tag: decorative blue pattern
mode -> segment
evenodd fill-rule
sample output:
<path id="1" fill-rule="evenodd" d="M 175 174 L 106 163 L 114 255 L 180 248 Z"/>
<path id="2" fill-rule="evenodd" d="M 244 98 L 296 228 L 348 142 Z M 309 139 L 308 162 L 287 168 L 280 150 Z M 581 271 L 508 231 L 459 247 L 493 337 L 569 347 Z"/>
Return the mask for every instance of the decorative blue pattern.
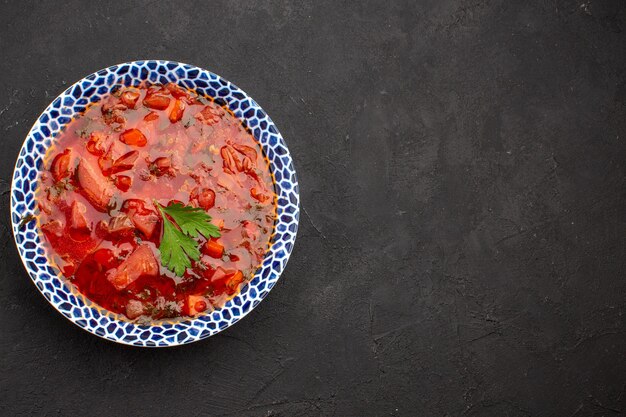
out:
<path id="1" fill-rule="evenodd" d="M 206 70 L 182 63 L 150 60 L 126 63 L 103 69 L 80 80 L 56 98 L 41 115 L 30 131 L 23 145 L 15 167 L 11 192 L 12 226 L 16 243 L 26 270 L 37 287 L 51 304 L 68 319 L 91 333 L 116 342 L 137 346 L 160 347 L 190 343 L 218 333 L 241 319 L 260 303 L 276 283 L 286 265 L 295 241 L 299 217 L 299 189 L 293 162 L 283 138 L 269 117 L 253 99 L 233 84 Z M 59 132 L 76 115 L 84 111 L 87 104 L 98 101 L 118 85 L 135 85 L 144 80 L 156 83 L 174 82 L 196 91 L 202 95 L 213 97 L 218 104 L 226 105 L 248 126 L 269 159 L 278 197 L 277 218 L 270 248 L 261 266 L 250 283 L 221 309 L 192 319 L 146 325 L 138 325 L 118 315 L 105 311 L 83 296 L 47 261 L 37 222 L 31 221 L 20 227 L 21 219 L 36 213 L 35 191 L 39 172 L 46 152 Z"/>

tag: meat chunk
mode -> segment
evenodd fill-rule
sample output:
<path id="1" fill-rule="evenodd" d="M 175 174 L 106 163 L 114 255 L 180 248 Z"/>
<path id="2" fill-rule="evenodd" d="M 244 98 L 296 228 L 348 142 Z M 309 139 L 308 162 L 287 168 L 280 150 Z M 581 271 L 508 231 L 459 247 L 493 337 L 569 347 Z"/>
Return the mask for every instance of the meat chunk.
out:
<path id="1" fill-rule="evenodd" d="M 126 213 L 137 229 L 148 239 L 152 238 L 159 224 L 160 219 L 156 212 L 147 208 L 144 202 L 138 199 L 129 199 L 124 202 L 121 209 L 122 213 Z"/>
<path id="2" fill-rule="evenodd" d="M 115 269 L 108 272 L 106 278 L 118 291 L 123 289 L 142 276 L 156 277 L 159 273 L 159 265 L 152 251 L 148 245 L 144 244 L 139 246 L 132 254 Z"/>
<path id="3" fill-rule="evenodd" d="M 108 221 L 104 221 L 99 222 L 96 228 L 96 234 L 101 238 L 113 241 L 116 240 L 126 240 L 131 239 L 134 235 L 135 226 L 126 214 L 119 214 Z"/>
<path id="4" fill-rule="evenodd" d="M 111 199 L 114 193 L 114 189 L 111 183 L 101 172 L 97 165 L 86 159 L 81 159 L 77 169 L 77 178 L 84 195 L 95 208 L 100 211 L 106 212 Z"/>

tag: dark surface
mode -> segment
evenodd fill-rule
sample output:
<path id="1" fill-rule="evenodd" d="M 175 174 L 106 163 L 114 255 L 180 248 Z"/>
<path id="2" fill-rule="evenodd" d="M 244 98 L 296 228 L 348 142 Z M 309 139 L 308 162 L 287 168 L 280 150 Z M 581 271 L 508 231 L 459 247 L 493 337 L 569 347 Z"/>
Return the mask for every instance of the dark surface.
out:
<path id="1" fill-rule="evenodd" d="M 0 414 L 4 416 L 40 415 L 81 416 L 159 415 L 306 416 L 626 416 L 626 165 L 626 5 L 621 1 L 428 1 L 414 2 L 272 2 L 105 2 L 98 6 L 79 1 L 48 4 L 22 1 L 0 6 L 0 191 L 2 195 L 0 287 Z M 126 347 L 101 340 L 70 324 L 47 304 L 23 271 L 9 231 L 8 196 L 14 161 L 31 124 L 50 101 L 73 81 L 114 63 L 142 58 L 179 60 L 207 68 L 238 84 L 265 108 L 286 138 L 298 170 L 303 202 L 299 237 L 287 270 L 268 298 L 246 319 L 214 338 L 181 348 L 150 350 Z"/>

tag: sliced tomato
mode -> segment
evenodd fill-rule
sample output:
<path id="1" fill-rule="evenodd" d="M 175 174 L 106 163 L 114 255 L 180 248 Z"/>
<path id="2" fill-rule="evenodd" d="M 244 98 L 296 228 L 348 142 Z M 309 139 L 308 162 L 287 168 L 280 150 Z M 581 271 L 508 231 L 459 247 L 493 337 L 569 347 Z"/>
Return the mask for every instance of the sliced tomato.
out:
<path id="1" fill-rule="evenodd" d="M 114 163 L 115 173 L 126 170 L 132 169 L 139 155 L 139 151 L 131 151 L 118 158 Z"/>
<path id="2" fill-rule="evenodd" d="M 144 147 L 147 143 L 147 139 L 141 131 L 137 129 L 128 129 L 120 134 L 120 140 L 124 143 L 131 146 Z"/>

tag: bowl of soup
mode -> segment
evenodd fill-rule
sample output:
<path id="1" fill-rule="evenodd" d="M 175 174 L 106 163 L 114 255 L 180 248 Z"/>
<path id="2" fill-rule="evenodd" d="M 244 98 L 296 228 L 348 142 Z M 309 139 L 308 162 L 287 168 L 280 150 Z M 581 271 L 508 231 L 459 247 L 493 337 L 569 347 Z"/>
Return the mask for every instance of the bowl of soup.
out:
<path id="1" fill-rule="evenodd" d="M 153 347 L 170 346 L 201 340 L 225 329 L 249 313 L 272 289 L 286 266 L 295 241 L 299 216 L 299 192 L 293 161 L 278 129 L 259 105 L 238 87 L 205 69 L 170 61 L 135 61 L 106 68 L 83 78 L 57 97 L 38 118 L 24 142 L 16 164 L 11 191 L 12 226 L 17 247 L 28 274 L 46 299 L 66 318 L 95 335 L 124 344 Z"/>

